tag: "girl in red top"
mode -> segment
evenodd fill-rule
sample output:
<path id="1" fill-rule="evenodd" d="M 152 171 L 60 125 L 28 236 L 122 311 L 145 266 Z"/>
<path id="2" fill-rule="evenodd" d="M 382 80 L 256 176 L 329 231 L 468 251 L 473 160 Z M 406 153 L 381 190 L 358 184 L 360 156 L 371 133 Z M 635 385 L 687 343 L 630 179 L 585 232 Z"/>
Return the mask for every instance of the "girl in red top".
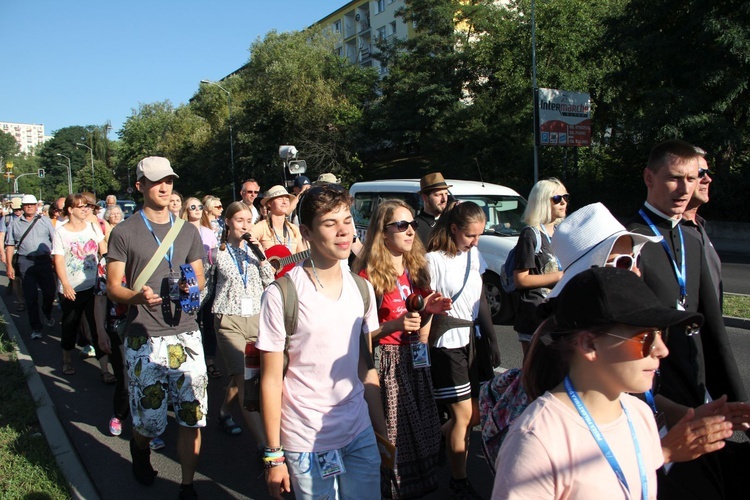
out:
<path id="1" fill-rule="evenodd" d="M 378 314 L 381 328 L 371 334 L 373 339 L 379 343 L 381 350 L 379 372 L 380 382 L 389 441 L 397 447 L 397 461 L 393 470 L 381 475 L 381 494 L 386 498 L 413 498 L 435 490 L 438 485 L 436 474 L 440 437 L 440 425 L 436 405 L 433 398 L 427 344 L 432 314 L 439 314 L 450 308 L 450 300 L 430 291 L 430 277 L 423 246 L 416 234 L 417 223 L 409 206 L 399 200 L 386 200 L 379 205 L 372 217 L 363 249 L 354 266 L 356 271 L 371 282 L 378 300 Z M 421 313 L 413 310 L 417 305 L 412 298 L 412 312 L 407 309 L 407 299 L 414 293 L 423 297 L 425 308 Z"/>

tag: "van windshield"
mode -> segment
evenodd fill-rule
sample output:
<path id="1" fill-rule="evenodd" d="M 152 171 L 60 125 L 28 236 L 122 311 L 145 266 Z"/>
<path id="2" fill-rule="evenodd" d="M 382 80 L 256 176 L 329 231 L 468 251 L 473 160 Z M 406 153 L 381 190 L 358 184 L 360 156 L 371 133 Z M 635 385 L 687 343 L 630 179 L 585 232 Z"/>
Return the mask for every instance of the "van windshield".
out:
<path id="1" fill-rule="evenodd" d="M 526 206 L 526 200 L 519 196 L 484 195 L 480 196 L 468 195 L 456 195 L 456 199 L 464 202 L 469 201 L 473 202 L 482 208 L 486 216 L 487 220 L 485 227 L 485 234 L 494 234 L 506 236 L 518 236 L 525 225 L 521 219 L 524 210 Z"/>

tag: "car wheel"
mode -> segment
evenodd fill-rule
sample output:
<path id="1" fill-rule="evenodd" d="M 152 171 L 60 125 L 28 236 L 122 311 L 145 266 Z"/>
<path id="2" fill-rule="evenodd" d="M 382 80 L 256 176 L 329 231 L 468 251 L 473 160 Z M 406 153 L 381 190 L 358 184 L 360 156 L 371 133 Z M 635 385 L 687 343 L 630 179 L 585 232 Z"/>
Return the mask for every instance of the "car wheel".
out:
<path id="1" fill-rule="evenodd" d="M 485 295 L 490 308 L 492 319 L 494 324 L 503 324 L 512 320 L 514 312 L 512 307 L 510 298 L 502 288 L 499 276 L 491 272 L 487 272 L 483 275 L 484 289 Z"/>

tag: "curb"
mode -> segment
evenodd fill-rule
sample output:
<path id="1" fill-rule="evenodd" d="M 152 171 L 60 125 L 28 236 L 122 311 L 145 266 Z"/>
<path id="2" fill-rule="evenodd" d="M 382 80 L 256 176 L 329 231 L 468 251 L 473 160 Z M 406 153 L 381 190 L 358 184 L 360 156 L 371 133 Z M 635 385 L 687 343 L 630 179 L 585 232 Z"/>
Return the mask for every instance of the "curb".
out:
<path id="1" fill-rule="evenodd" d="M 750 319 L 746 318 L 742 318 L 729 316 L 723 316 L 725 326 L 733 328 L 738 328 L 743 329 L 750 330 Z"/>
<path id="2" fill-rule="evenodd" d="M 59 419 L 54 405 L 48 393 L 25 344 L 22 339 L 8 310 L 2 300 L 0 300 L 0 313 L 6 318 L 8 334 L 17 344 L 16 351 L 18 362 L 27 378 L 27 385 L 32 397 L 37 405 L 37 416 L 51 451 L 68 485 L 72 498 L 84 500 L 99 500 L 100 497 Z"/>

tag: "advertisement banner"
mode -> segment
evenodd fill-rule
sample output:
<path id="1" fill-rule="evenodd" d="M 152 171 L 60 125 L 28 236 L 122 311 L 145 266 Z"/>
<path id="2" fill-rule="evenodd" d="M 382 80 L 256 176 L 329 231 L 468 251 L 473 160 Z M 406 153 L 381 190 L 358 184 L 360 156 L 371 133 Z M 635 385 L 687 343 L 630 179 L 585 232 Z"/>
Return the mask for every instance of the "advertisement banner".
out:
<path id="1" fill-rule="evenodd" d="M 554 89 L 538 88 L 538 97 L 539 144 L 543 146 L 589 146 L 591 142 L 591 101 L 589 93 L 578 93 Z"/>

